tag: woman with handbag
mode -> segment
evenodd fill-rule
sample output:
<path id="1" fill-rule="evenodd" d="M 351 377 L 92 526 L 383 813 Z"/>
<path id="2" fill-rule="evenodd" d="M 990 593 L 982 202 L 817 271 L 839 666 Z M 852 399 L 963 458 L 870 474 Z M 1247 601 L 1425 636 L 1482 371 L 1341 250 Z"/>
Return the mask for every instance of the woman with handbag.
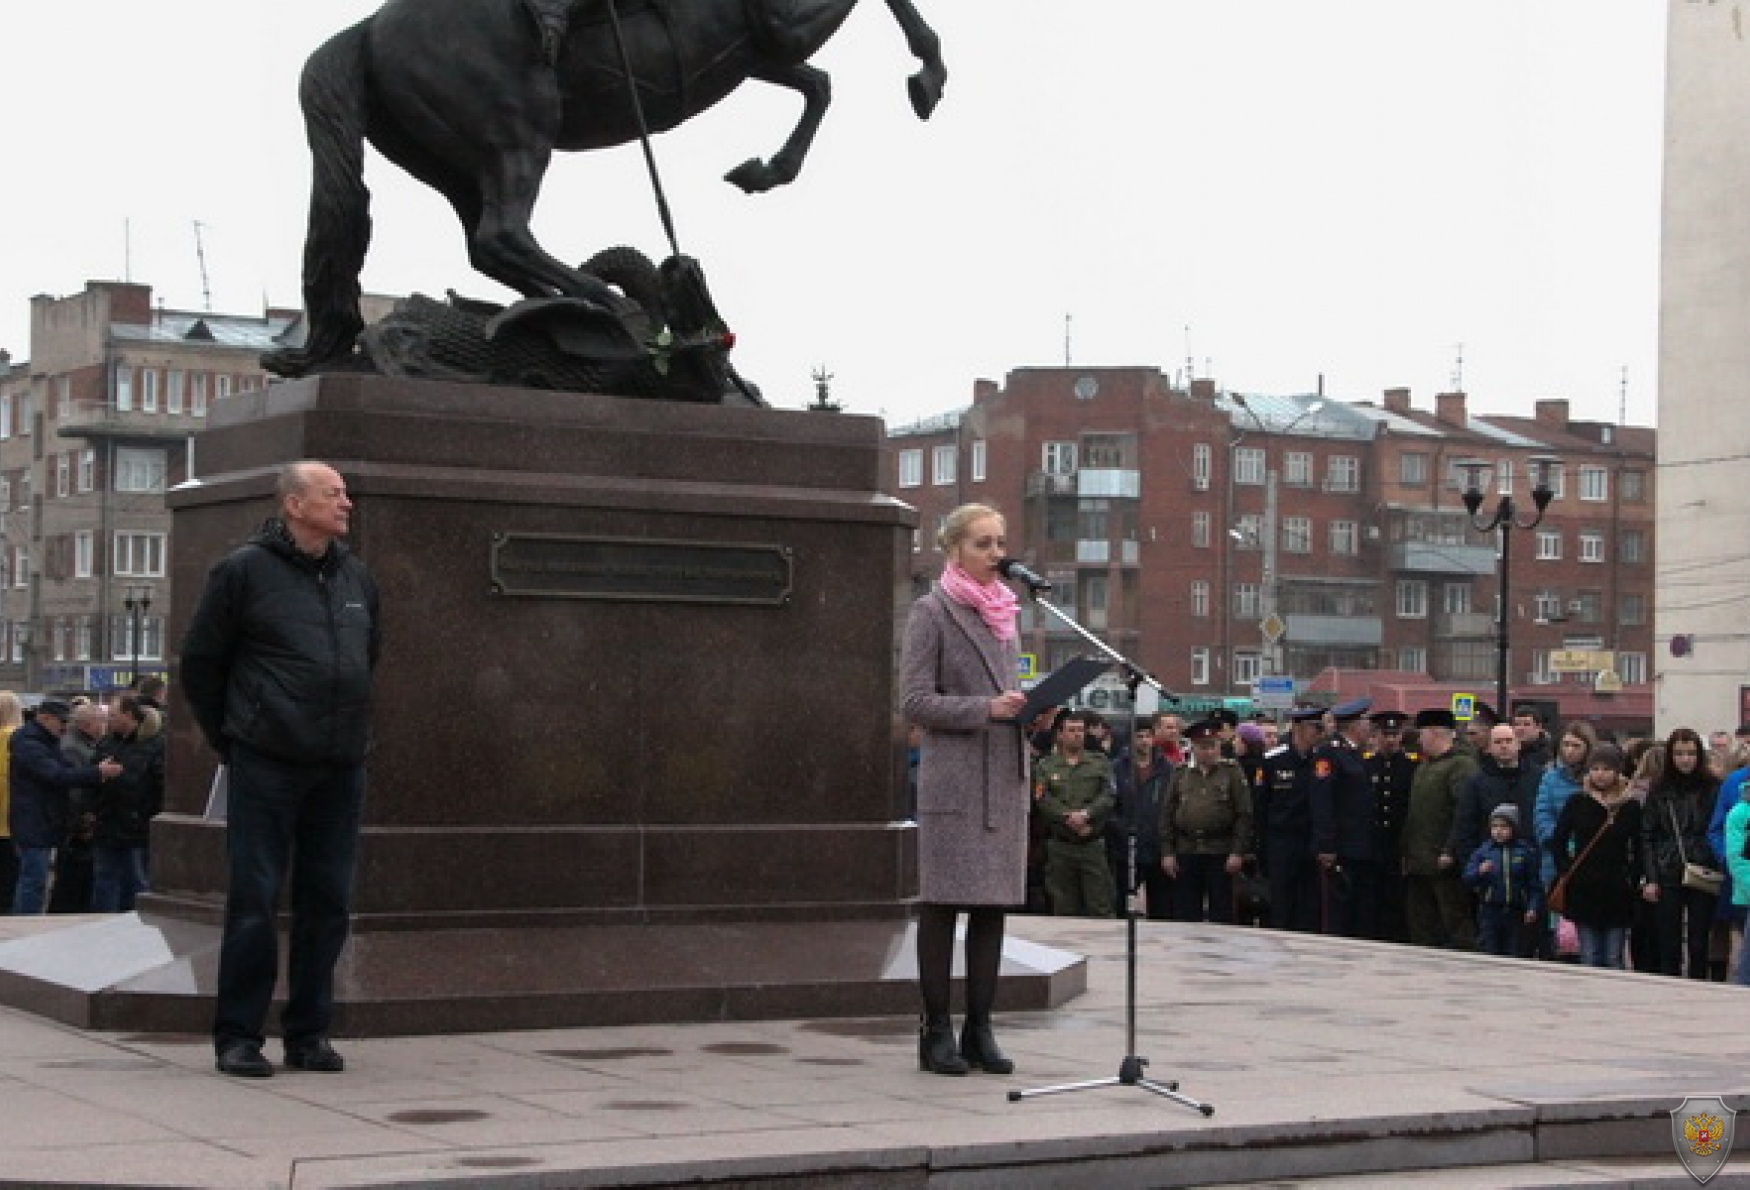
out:
<path id="1" fill-rule="evenodd" d="M 1613 744 L 1599 744 L 1591 752 L 1582 791 L 1569 799 L 1559 815 L 1550 844 L 1557 874 L 1550 896 L 1551 905 L 1574 922 L 1579 932 L 1581 965 L 1622 969 L 1627 931 L 1632 919 L 1641 870 L 1640 858 L 1642 806 L 1630 795 L 1622 768 L 1622 752 Z"/>
<path id="2" fill-rule="evenodd" d="M 1719 865 L 1706 833 L 1720 785 L 1698 732 L 1679 727 L 1667 738 L 1665 769 L 1648 793 L 1642 821 L 1642 854 L 1646 882 L 1641 893 L 1646 902 L 1654 906 L 1659 972 L 1672 976 L 1683 975 L 1685 953 L 1689 979 L 1707 979 L 1709 938 L 1719 895 Z"/>

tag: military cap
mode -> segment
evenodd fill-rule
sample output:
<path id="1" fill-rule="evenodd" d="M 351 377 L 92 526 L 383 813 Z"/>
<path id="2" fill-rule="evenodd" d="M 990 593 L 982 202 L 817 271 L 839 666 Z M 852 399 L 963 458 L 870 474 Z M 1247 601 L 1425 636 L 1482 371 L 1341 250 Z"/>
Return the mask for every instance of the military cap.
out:
<path id="1" fill-rule="evenodd" d="M 1200 740 L 1219 739 L 1221 734 L 1221 724 L 1212 719 L 1204 719 L 1192 724 L 1185 730 L 1184 735 L 1193 742 Z"/>
<path id="2" fill-rule="evenodd" d="M 1222 708 L 1211 711 L 1207 720 L 1228 728 L 1234 728 L 1238 726 L 1239 720 L 1238 714 L 1228 708 Z"/>
<path id="3" fill-rule="evenodd" d="M 1475 703 L 1472 719 L 1473 723 L 1481 722 L 1493 725 L 1501 723 L 1501 716 L 1489 703 L 1479 700 Z"/>
<path id="4" fill-rule="evenodd" d="M 37 704 L 36 713 L 40 715 L 51 715 L 63 720 L 70 719 L 72 708 L 68 702 L 57 698 L 46 698 Z"/>
<path id="5" fill-rule="evenodd" d="M 1339 704 L 1332 708 L 1332 713 L 1336 722 L 1341 723 L 1353 722 L 1363 717 L 1371 707 L 1371 698 L 1360 698 L 1345 703 Z"/>
<path id="6" fill-rule="evenodd" d="M 1450 729 L 1457 729 L 1457 720 L 1449 708 L 1429 708 L 1418 712 L 1415 717 L 1415 725 L 1418 729 L 1432 727 L 1442 727 Z"/>
<path id="7" fill-rule="evenodd" d="M 1379 729 L 1388 731 L 1400 730 L 1410 717 L 1406 712 L 1393 710 L 1374 712 L 1369 718 Z"/>
<path id="8" fill-rule="evenodd" d="M 1288 713 L 1288 718 L 1293 723 L 1321 721 L 1326 711 L 1321 707 L 1303 707 L 1293 708 Z"/>

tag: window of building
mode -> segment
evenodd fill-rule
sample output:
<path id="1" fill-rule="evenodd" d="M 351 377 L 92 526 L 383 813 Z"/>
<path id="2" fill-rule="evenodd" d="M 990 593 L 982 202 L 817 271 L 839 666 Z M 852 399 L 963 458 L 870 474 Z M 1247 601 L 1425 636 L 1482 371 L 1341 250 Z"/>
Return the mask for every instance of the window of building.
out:
<path id="1" fill-rule="evenodd" d="M 118 411 L 131 411 L 134 405 L 133 394 L 133 368 L 125 363 L 118 363 L 115 368 L 114 379 L 115 407 Z"/>
<path id="2" fill-rule="evenodd" d="M 976 439 L 971 443 L 970 456 L 971 481 L 977 483 L 986 481 L 987 453 L 987 442 L 983 439 Z"/>
<path id="3" fill-rule="evenodd" d="M 1619 536 L 1619 561 L 1626 563 L 1642 563 L 1646 561 L 1646 534 L 1639 530 L 1625 530 Z"/>
<path id="4" fill-rule="evenodd" d="M 1637 626 L 1646 624 L 1646 603 L 1645 596 L 1641 594 L 1621 594 L 1618 601 L 1618 609 L 1619 623 L 1625 626 Z"/>
<path id="5" fill-rule="evenodd" d="M 1311 487 L 1313 483 L 1313 456 L 1310 452 L 1290 451 L 1284 455 L 1283 482 L 1289 486 L 1298 487 Z"/>
<path id="6" fill-rule="evenodd" d="M 1085 574 L 1080 585 L 1083 591 L 1083 617 L 1088 628 L 1097 630 L 1106 629 L 1108 621 L 1108 581 L 1105 573 Z"/>
<path id="7" fill-rule="evenodd" d="M 1552 500 L 1562 498 L 1565 493 L 1565 467 L 1559 464 L 1550 466 L 1548 470 L 1550 487 L 1553 493 Z"/>
<path id="8" fill-rule="evenodd" d="M 159 370 L 155 368 L 141 368 L 139 372 L 140 394 L 140 408 L 143 413 L 157 413 L 159 408 Z"/>
<path id="9" fill-rule="evenodd" d="M 92 657 L 93 625 L 90 616 L 80 616 L 76 622 L 75 627 L 75 660 L 82 661 L 89 661 Z"/>
<path id="10" fill-rule="evenodd" d="M 112 572 L 115 577 L 162 577 L 164 573 L 165 549 L 165 533 L 124 532 L 115 532 Z"/>
<path id="11" fill-rule="evenodd" d="M 1234 614 L 1236 618 L 1254 618 L 1260 616 L 1260 588 L 1258 584 L 1248 583 L 1237 583 L 1234 588 Z"/>
<path id="12" fill-rule="evenodd" d="M 1425 486 L 1428 481 L 1429 454 L 1421 452 L 1405 451 L 1399 455 L 1399 482 L 1405 486 Z"/>
<path id="13" fill-rule="evenodd" d="M 1532 652 L 1532 672 L 1529 679 L 1533 684 L 1548 685 L 1558 683 L 1561 677 L 1551 669 L 1551 658 L 1549 650 L 1537 649 Z"/>
<path id="14" fill-rule="evenodd" d="M 1624 683 L 1639 684 L 1646 682 L 1646 656 L 1641 653 L 1624 653 L 1618 652 L 1617 657 L 1616 673 Z"/>
<path id="15" fill-rule="evenodd" d="M 1265 484 L 1266 474 L 1266 455 L 1264 449 L 1241 447 L 1234 450 L 1234 480 L 1235 484 L 1260 485 Z"/>
<path id="16" fill-rule="evenodd" d="M 1355 492 L 1360 490 L 1361 462 L 1357 456 L 1333 456 L 1327 462 L 1327 489 L 1333 492 Z"/>
<path id="17" fill-rule="evenodd" d="M 1608 500 L 1609 493 L 1608 472 L 1605 468 L 1597 466 L 1580 466 L 1578 474 L 1578 497 L 1581 501 L 1600 502 Z"/>
<path id="18" fill-rule="evenodd" d="M 1570 614 L 1581 623 L 1599 623 L 1602 617 L 1601 612 L 1602 599 L 1600 591 L 1581 591 L 1570 604 Z"/>
<path id="19" fill-rule="evenodd" d="M 1212 450 L 1209 444 L 1200 442 L 1193 445 L 1192 460 L 1193 485 L 1195 490 L 1206 491 L 1210 489 L 1212 465 Z"/>
<path id="20" fill-rule="evenodd" d="M 95 459 L 96 453 L 94 449 L 88 448 L 81 451 L 79 455 L 76 479 L 76 491 L 83 493 L 88 493 L 95 490 Z"/>
<path id="21" fill-rule="evenodd" d="M 1399 651 L 1399 657 L 1398 668 L 1403 671 L 1419 673 L 1425 673 L 1428 669 L 1426 648 L 1421 646 L 1404 646 Z"/>
<path id="22" fill-rule="evenodd" d="M 1641 503 L 1646 500 L 1646 474 L 1638 470 L 1625 470 L 1619 474 L 1619 491 L 1622 502 Z"/>
<path id="23" fill-rule="evenodd" d="M 932 483 L 936 486 L 952 485 L 956 480 L 957 472 L 957 451 L 954 445 L 940 445 L 933 448 L 932 455 Z"/>
<path id="24" fill-rule="evenodd" d="M 1336 520 L 1329 525 L 1330 551 L 1334 556 L 1357 555 L 1359 546 L 1359 528 L 1357 522 Z"/>
<path id="25" fill-rule="evenodd" d="M 1428 590 L 1426 581 L 1417 579 L 1399 579 L 1396 584 L 1396 611 L 1399 618 L 1425 618 L 1428 613 Z"/>
<path id="26" fill-rule="evenodd" d="M 1560 560 L 1562 556 L 1562 533 L 1558 530 L 1539 530 L 1537 534 L 1537 549 L 1535 557 L 1539 560 Z"/>
<path id="27" fill-rule="evenodd" d="M 182 370 L 172 369 L 166 373 L 166 412 L 173 415 L 179 415 L 184 412 L 185 402 L 186 376 Z"/>
<path id="28" fill-rule="evenodd" d="M 11 394 L 0 395 L 0 440 L 10 439 L 14 431 L 14 400 Z"/>
<path id="29" fill-rule="evenodd" d="M 1312 527 L 1312 520 L 1306 517 L 1292 516 L 1283 519 L 1282 532 L 1282 547 L 1285 552 L 1302 554 L 1311 553 Z"/>
<path id="30" fill-rule="evenodd" d="M 1549 589 L 1544 589 L 1535 596 L 1534 618 L 1539 622 L 1549 622 L 1558 621 L 1564 618 L 1564 612 L 1559 594 Z"/>
<path id="31" fill-rule="evenodd" d="M 1262 675 L 1262 656 L 1256 652 L 1242 651 L 1234 653 L 1233 662 L 1233 674 L 1235 683 L 1242 686 L 1254 684 Z"/>
<path id="32" fill-rule="evenodd" d="M 166 483 L 166 454 L 162 449 L 118 448 L 115 458 L 116 465 L 115 490 L 119 492 L 150 493 L 163 491 Z"/>
<path id="33" fill-rule="evenodd" d="M 72 470 L 70 456 L 66 453 L 56 454 L 55 463 L 55 496 L 60 497 L 67 497 L 71 491 L 71 474 Z"/>
<path id="34" fill-rule="evenodd" d="M 1460 582 L 1447 582 L 1442 585 L 1443 613 L 1450 615 L 1459 615 L 1471 613 L 1472 608 L 1472 589 L 1470 583 Z"/>
<path id="35" fill-rule="evenodd" d="M 1579 561 L 1587 563 L 1602 563 L 1605 559 L 1605 541 L 1602 533 L 1594 532 L 1582 532 L 1579 537 Z"/>
<path id="36" fill-rule="evenodd" d="M 64 422 L 72 418 L 73 412 L 71 377 L 62 376 L 55 379 L 55 387 L 57 406 L 57 419 Z"/>
<path id="37" fill-rule="evenodd" d="M 26 661 L 25 652 L 28 630 L 28 621 L 18 621 L 11 624 L 10 643 L 10 656 L 13 664 L 22 664 Z"/>
<path id="38" fill-rule="evenodd" d="M 1194 548 L 1210 548 L 1212 539 L 1212 518 L 1210 513 L 1205 510 L 1192 513 L 1191 530 L 1192 544 Z"/>
<path id="39" fill-rule="evenodd" d="M 17 399 L 17 432 L 20 437 L 31 437 L 35 429 L 33 425 L 35 408 L 33 400 L 29 394 L 20 394 Z"/>
<path id="40" fill-rule="evenodd" d="M 917 448 L 898 452 L 898 484 L 902 489 L 922 486 L 922 451 Z"/>
<path id="41" fill-rule="evenodd" d="M 208 408 L 208 375 L 202 371 L 190 374 L 190 411 L 194 417 L 206 417 Z"/>
<path id="42" fill-rule="evenodd" d="M 1191 651 L 1191 684 L 1195 686 L 1207 686 L 1210 682 L 1210 649 L 1206 646 L 1196 646 Z"/>
<path id="43" fill-rule="evenodd" d="M 94 576 L 94 532 L 90 530 L 77 530 L 74 535 L 74 578 L 88 579 Z"/>
<path id="44" fill-rule="evenodd" d="M 134 635 L 134 618 L 128 614 L 119 614 L 112 617 L 110 637 L 115 643 L 111 659 L 115 661 L 130 661 L 134 658 L 157 660 L 162 654 L 163 621 L 160 617 L 142 616 L 139 621 L 140 635 L 137 647 Z"/>
<path id="45" fill-rule="evenodd" d="M 1497 461 L 1496 472 L 1496 481 L 1497 495 L 1511 495 L 1513 490 L 1514 470 L 1514 461 L 1510 458 L 1503 458 Z"/>
<path id="46" fill-rule="evenodd" d="M 1261 514 L 1245 514 L 1240 517 L 1236 526 L 1236 544 L 1239 549 L 1250 551 L 1260 549 L 1263 543 L 1263 524 Z"/>
<path id="47" fill-rule="evenodd" d="M 30 569 L 29 552 L 26 547 L 14 547 L 12 554 L 12 571 L 13 587 L 18 588 L 28 588 Z"/>
<path id="48" fill-rule="evenodd" d="M 70 626 L 65 618 L 58 617 L 53 621 L 52 630 L 52 659 L 58 662 L 66 661 L 71 637 Z"/>
<path id="49" fill-rule="evenodd" d="M 1081 440 L 1081 467 L 1095 469 L 1114 469 L 1124 467 L 1127 456 L 1132 453 L 1133 438 L 1129 435 L 1105 433 L 1085 433 Z"/>
<path id="50" fill-rule="evenodd" d="M 232 377 L 228 374 L 215 374 L 214 383 L 214 399 L 228 399 L 232 394 Z"/>
<path id="51" fill-rule="evenodd" d="M 12 511 L 11 489 L 11 480 L 0 475 L 0 512 Z"/>
<path id="52" fill-rule="evenodd" d="M 1196 580 L 1191 583 L 1190 596 L 1191 614 L 1195 617 L 1208 617 L 1210 613 L 1210 583 L 1205 580 Z"/>
<path id="53" fill-rule="evenodd" d="M 1042 444 L 1042 469 L 1047 475 L 1070 476 L 1075 474 L 1077 469 L 1077 442 L 1049 441 Z"/>

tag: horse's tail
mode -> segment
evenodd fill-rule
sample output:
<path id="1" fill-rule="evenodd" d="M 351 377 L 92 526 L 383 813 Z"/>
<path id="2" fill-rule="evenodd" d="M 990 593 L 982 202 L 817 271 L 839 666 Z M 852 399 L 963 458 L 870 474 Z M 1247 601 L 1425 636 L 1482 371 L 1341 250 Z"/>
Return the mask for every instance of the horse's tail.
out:
<path id="1" fill-rule="evenodd" d="M 286 375 L 297 375 L 350 354 L 364 324 L 360 309 L 360 277 L 371 235 L 370 195 L 363 178 L 369 60 L 368 19 L 335 35 L 311 55 L 302 72 L 299 95 L 312 157 L 312 188 L 303 266 L 304 299 L 309 331 L 302 351 L 272 353 L 267 366 Z"/>

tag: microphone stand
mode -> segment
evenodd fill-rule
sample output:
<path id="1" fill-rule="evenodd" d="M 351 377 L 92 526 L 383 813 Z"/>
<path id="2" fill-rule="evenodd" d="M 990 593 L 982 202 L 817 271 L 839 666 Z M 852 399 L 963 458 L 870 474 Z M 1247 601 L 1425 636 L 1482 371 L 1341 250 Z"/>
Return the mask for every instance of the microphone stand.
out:
<path id="1" fill-rule="evenodd" d="M 1008 1092 L 1010 1103 L 1039 1096 L 1119 1086 L 1138 1087 L 1211 1117 L 1216 1107 L 1180 1093 L 1178 1081 L 1162 1082 L 1144 1076 L 1149 1061 L 1136 1053 L 1138 918 L 1137 834 L 1134 822 L 1127 829 L 1126 966 L 1126 1050 L 1116 1076 Z M 1028 583 L 1030 596 L 1126 672 L 1133 684 L 1144 681 L 1167 699 L 1178 701 L 1159 681 L 1080 626 L 1073 618 L 1040 596 L 1043 587 Z"/>

